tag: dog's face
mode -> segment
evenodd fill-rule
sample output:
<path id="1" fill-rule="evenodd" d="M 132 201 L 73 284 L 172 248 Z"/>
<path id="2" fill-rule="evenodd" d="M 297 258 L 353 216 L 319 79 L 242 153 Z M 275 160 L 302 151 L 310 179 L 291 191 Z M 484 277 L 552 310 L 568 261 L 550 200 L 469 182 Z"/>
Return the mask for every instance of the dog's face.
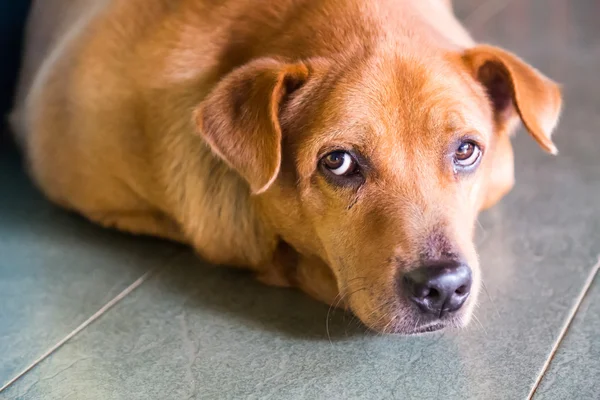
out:
<path id="1" fill-rule="evenodd" d="M 549 136 L 560 111 L 560 95 L 555 84 L 510 54 L 494 48 L 480 47 L 463 53 L 430 58 L 380 54 L 340 67 L 321 61 L 286 65 L 273 60 L 258 60 L 233 72 L 221 82 L 201 106 L 198 120 L 205 139 L 218 155 L 241 174 L 269 207 L 269 218 L 283 239 L 305 255 L 318 256 L 329 265 L 346 304 L 368 326 L 379 331 L 405 333 L 431 331 L 447 326 L 462 326 L 468 322 L 480 287 L 480 271 L 472 237 L 478 211 L 499 199 L 512 185 L 512 153 L 507 137 L 519 116 L 537 141 L 548 151 L 555 151 Z"/>

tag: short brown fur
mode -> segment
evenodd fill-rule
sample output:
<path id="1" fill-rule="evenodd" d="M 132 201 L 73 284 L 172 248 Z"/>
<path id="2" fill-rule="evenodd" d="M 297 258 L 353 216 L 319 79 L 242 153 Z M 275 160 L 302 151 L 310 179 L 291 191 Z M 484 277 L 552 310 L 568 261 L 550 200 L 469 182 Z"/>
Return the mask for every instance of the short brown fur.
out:
<path id="1" fill-rule="evenodd" d="M 436 324 L 463 326 L 470 319 L 481 277 L 473 241 L 473 227 L 478 211 L 491 206 L 513 187 L 513 157 L 510 137 L 519 118 L 543 149 L 556 154 L 550 136 L 560 114 L 561 98 L 557 85 L 514 55 L 495 47 L 475 44 L 453 15 L 448 1 L 437 0 L 221 0 L 37 0 L 27 30 L 27 48 L 20 88 L 11 122 L 27 157 L 33 178 L 50 199 L 102 225 L 137 234 L 154 235 L 189 244 L 209 262 L 251 269 L 264 283 L 297 287 L 325 302 L 351 309 L 368 327 L 385 332 L 416 333 Z M 414 268 L 423 258 L 459 257 L 469 263 L 475 279 L 471 297 L 460 313 L 440 321 L 422 321 L 398 291 L 397 276 Z M 319 159 L 337 148 L 357 152 L 365 159 L 365 180 L 357 187 L 341 187 L 332 183 L 319 169 Z M 466 135 L 480 142 L 484 151 L 480 167 L 467 177 L 459 177 L 447 161 L 455 143 Z"/>

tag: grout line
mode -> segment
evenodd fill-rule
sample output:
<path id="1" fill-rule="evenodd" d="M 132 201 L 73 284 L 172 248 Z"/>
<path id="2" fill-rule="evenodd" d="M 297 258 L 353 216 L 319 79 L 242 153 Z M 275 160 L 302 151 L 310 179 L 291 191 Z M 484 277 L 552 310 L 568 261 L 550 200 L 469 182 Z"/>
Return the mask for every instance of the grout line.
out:
<path id="1" fill-rule="evenodd" d="M 590 289 L 595 278 L 597 276 L 600 269 L 600 257 L 599 255 L 597 263 L 593 266 L 591 271 L 585 282 L 583 287 L 577 299 L 575 304 L 572 308 L 565 323 L 562 328 L 557 339 L 554 344 L 527 398 L 529 400 L 534 396 L 542 381 L 558 349 L 572 324 L 573 321 L 582 303 Z"/>
<path id="2" fill-rule="evenodd" d="M 153 269 L 148 271 L 102 307 L 59 342 L 57 343 L 42 355 L 5 384 L 0 389 L 0 393 L 20 378 L 61 347 L 67 342 L 100 317 L 111 308 L 146 281 L 155 270 Z"/>

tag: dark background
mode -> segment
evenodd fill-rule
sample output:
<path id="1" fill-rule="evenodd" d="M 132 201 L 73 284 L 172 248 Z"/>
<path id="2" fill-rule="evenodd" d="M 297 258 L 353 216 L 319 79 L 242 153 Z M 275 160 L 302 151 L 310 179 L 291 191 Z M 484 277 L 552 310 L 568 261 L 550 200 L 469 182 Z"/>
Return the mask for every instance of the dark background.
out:
<path id="1" fill-rule="evenodd" d="M 0 146 L 6 145 L 8 141 L 6 117 L 11 107 L 15 88 L 17 81 L 19 67 L 21 59 L 21 48 L 23 36 L 23 30 L 28 10 L 32 0 L 0 0 L 0 124 Z"/>

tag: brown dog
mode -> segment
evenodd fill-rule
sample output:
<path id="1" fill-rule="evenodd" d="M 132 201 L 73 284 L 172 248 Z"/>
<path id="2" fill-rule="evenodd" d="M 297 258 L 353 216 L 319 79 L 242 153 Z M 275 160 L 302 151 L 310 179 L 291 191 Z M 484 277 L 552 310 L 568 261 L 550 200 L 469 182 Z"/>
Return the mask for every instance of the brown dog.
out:
<path id="1" fill-rule="evenodd" d="M 513 186 L 513 162 L 510 135 L 519 119 L 545 151 L 556 152 L 550 136 L 559 116 L 562 101 L 557 85 L 515 56 L 498 48 L 473 43 L 444 0 L 103 0 L 37 0 L 29 23 L 26 56 L 17 104 L 12 119 L 35 180 L 50 199 L 101 224 L 138 234 L 155 235 L 191 244 L 207 261 L 252 269 L 264 283 L 298 287 L 324 302 L 349 308 L 369 327 L 384 332 L 415 333 L 468 323 L 480 284 L 479 266 L 472 239 L 476 213 L 498 201 Z"/>

